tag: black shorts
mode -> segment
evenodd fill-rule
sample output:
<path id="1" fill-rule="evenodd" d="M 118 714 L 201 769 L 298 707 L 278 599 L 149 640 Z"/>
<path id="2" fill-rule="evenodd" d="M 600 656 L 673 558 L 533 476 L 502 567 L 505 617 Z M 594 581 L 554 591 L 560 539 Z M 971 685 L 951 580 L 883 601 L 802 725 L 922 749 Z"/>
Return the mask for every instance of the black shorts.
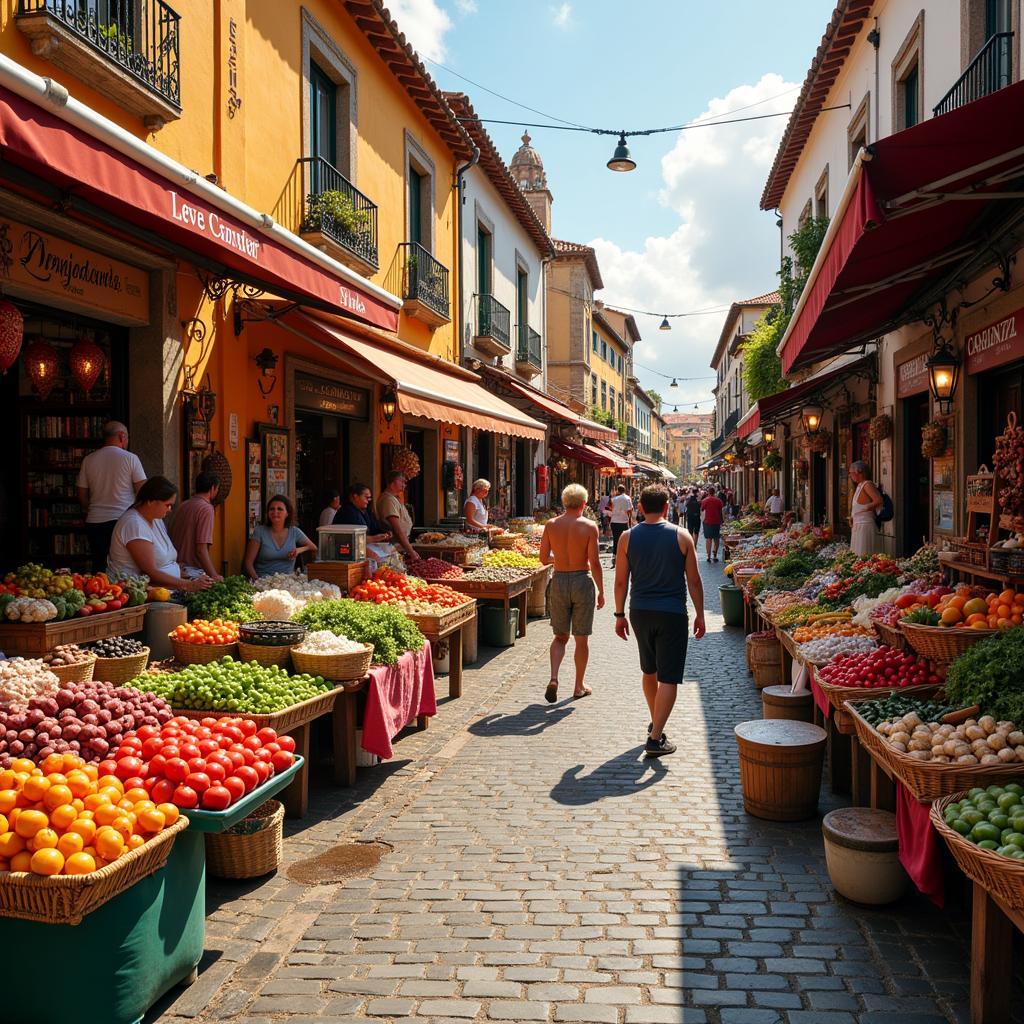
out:
<path id="1" fill-rule="evenodd" d="M 680 684 L 683 680 L 688 638 L 688 616 L 682 613 L 630 609 L 630 626 L 637 641 L 642 673 L 655 674 L 659 683 Z"/>
<path id="2" fill-rule="evenodd" d="M 701 522 L 699 518 L 687 518 L 687 528 L 693 538 L 697 538 L 700 532 Z"/>

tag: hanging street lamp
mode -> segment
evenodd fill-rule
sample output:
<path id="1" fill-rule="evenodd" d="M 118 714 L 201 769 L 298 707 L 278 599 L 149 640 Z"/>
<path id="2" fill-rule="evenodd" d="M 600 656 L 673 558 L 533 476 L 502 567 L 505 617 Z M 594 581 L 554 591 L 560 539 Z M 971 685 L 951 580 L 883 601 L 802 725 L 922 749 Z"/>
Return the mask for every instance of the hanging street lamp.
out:
<path id="1" fill-rule="evenodd" d="M 802 421 L 806 431 L 810 434 L 817 433 L 821 425 L 823 414 L 823 410 L 821 406 L 815 405 L 808 405 L 803 408 L 802 415 Z"/>
<path id="2" fill-rule="evenodd" d="M 625 132 L 620 133 L 618 143 L 612 157 L 607 163 L 608 169 L 619 172 L 626 172 L 634 170 L 637 166 L 635 161 L 631 158 L 629 149 L 626 140 Z"/>
<path id="3" fill-rule="evenodd" d="M 659 327 L 659 331 L 669 331 L 672 329 L 668 319 L 667 315 L 665 315 Z"/>
<path id="4" fill-rule="evenodd" d="M 774 443 L 776 431 L 775 425 L 767 425 L 762 428 L 762 438 L 766 445 L 770 447 Z"/>
<path id="5" fill-rule="evenodd" d="M 951 411 L 958 384 L 961 366 L 960 360 L 947 343 L 943 343 L 928 359 L 926 363 L 928 371 L 930 388 L 934 398 L 938 401 L 941 414 L 947 414 Z"/>

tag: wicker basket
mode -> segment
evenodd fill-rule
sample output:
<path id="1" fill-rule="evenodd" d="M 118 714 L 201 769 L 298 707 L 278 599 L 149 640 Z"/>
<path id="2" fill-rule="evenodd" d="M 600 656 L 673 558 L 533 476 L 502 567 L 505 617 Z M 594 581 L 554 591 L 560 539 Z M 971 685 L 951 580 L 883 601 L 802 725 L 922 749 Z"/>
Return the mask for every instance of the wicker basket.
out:
<path id="1" fill-rule="evenodd" d="M 881 642 L 900 651 L 906 651 L 909 646 L 900 626 L 894 626 L 872 620 L 872 624 Z"/>
<path id="2" fill-rule="evenodd" d="M 367 644 L 362 652 L 354 652 L 349 654 L 327 655 L 303 653 L 293 649 L 291 655 L 294 668 L 297 672 L 318 675 L 333 681 L 342 681 L 360 679 L 366 676 L 372 662 L 373 645 Z"/>
<path id="3" fill-rule="evenodd" d="M 276 871 L 282 859 L 284 805 L 271 798 L 230 829 L 220 833 L 207 833 L 205 837 L 207 870 L 214 877 L 229 879 L 245 879 L 259 877 Z"/>
<path id="4" fill-rule="evenodd" d="M 139 676 L 147 667 L 150 655 L 150 648 L 146 647 L 138 654 L 115 658 L 97 658 L 93 670 L 92 679 L 109 683 L 116 686 L 123 685 Z"/>
<path id="5" fill-rule="evenodd" d="M 61 683 L 91 681 L 94 676 L 94 670 L 98 659 L 94 654 L 72 665 L 46 666 L 48 670 L 57 676 Z"/>
<path id="6" fill-rule="evenodd" d="M 909 646 L 920 656 L 940 664 L 947 664 L 954 660 L 975 644 L 996 634 L 998 630 L 978 630 L 971 628 L 964 628 L 932 626 L 903 622 L 901 628 Z"/>
<path id="7" fill-rule="evenodd" d="M 262 665 L 287 667 L 289 663 L 292 649 L 291 645 L 277 646 L 271 646 L 252 644 L 240 640 L 237 646 L 241 662 L 255 661 Z"/>
<path id="8" fill-rule="evenodd" d="M 857 736 L 861 743 L 881 765 L 904 785 L 916 800 L 934 800 L 969 788 L 1014 782 L 1024 782 L 1024 764 L 968 765 L 917 760 L 892 748 L 881 734 L 857 712 L 858 701 L 848 701 L 845 706 L 852 713 Z"/>
<path id="9" fill-rule="evenodd" d="M 25 872 L 0 872 L 0 916 L 51 924 L 77 925 L 88 914 L 164 866 L 176 835 L 188 826 L 188 819 L 180 816 L 177 821 L 143 845 L 97 871 L 82 875 L 44 877 Z"/>
<path id="10" fill-rule="evenodd" d="M 237 658 L 239 651 L 239 643 L 223 644 L 194 644 L 176 639 L 172 634 L 168 634 L 172 649 L 174 658 L 184 665 L 201 664 L 209 664 L 226 656 Z"/>
<path id="11" fill-rule="evenodd" d="M 508 550 L 514 548 L 518 539 L 518 535 L 512 534 L 493 535 L 490 542 L 492 547 L 501 550 Z"/>
<path id="12" fill-rule="evenodd" d="M 913 694 L 921 697 L 927 692 L 934 692 L 937 687 L 933 684 L 924 684 L 919 686 L 870 688 L 864 687 L 841 687 L 822 681 L 819 672 L 815 669 L 812 674 L 813 679 L 829 701 L 833 708 L 841 709 L 846 701 L 890 696 L 896 692 Z"/>
<path id="13" fill-rule="evenodd" d="M 1024 863 L 1001 855 L 996 852 L 981 848 L 958 833 L 945 822 L 944 813 L 949 804 L 967 797 L 967 792 L 959 792 L 934 801 L 930 811 L 930 819 L 935 829 L 946 843 L 957 864 L 967 877 L 977 882 L 1011 908 L 1017 910 L 1024 910 Z"/>

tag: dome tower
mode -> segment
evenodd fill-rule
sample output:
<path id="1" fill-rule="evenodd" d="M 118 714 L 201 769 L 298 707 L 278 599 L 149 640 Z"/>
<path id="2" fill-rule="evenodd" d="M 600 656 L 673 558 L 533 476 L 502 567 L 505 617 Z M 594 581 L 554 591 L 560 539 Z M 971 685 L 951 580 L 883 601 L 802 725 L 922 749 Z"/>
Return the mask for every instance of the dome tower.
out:
<path id="1" fill-rule="evenodd" d="M 548 188 L 546 175 L 540 155 L 532 146 L 530 134 L 524 133 L 522 137 L 522 144 L 513 156 L 509 166 L 510 171 L 549 236 L 551 232 L 551 210 L 553 198 Z"/>

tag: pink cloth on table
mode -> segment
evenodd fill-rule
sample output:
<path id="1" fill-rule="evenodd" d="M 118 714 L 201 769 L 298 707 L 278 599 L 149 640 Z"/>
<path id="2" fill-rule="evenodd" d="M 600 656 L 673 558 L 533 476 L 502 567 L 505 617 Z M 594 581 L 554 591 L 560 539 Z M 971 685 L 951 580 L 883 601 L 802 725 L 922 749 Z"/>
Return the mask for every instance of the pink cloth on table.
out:
<path id="1" fill-rule="evenodd" d="M 935 904 L 941 908 L 944 904 L 944 880 L 939 838 L 929 818 L 930 803 L 919 803 L 899 781 L 895 781 L 898 848 L 899 859 L 915 886 Z"/>
<path id="2" fill-rule="evenodd" d="M 422 650 L 403 654 L 394 666 L 372 666 L 366 692 L 366 702 L 363 723 L 362 749 L 388 760 L 393 754 L 391 740 L 404 728 L 415 722 L 419 715 L 433 716 L 437 712 L 431 649 L 429 640 Z"/>
<path id="3" fill-rule="evenodd" d="M 826 720 L 831 717 L 832 707 L 829 700 L 817 682 L 815 674 L 812 670 L 811 677 L 811 690 L 814 701 L 817 706 Z"/>

